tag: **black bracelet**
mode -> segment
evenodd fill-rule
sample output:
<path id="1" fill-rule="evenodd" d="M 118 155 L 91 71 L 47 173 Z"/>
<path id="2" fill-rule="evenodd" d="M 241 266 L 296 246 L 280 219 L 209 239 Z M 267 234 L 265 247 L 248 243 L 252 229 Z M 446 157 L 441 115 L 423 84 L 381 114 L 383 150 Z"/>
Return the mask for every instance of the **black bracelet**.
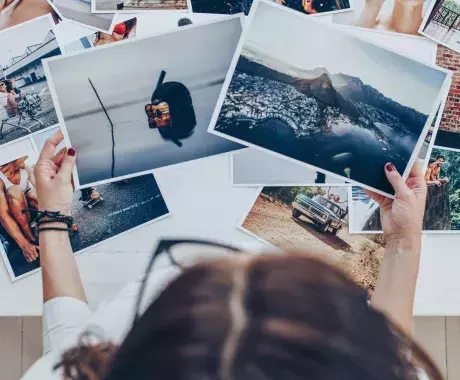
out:
<path id="1" fill-rule="evenodd" d="M 65 231 L 71 234 L 74 230 L 71 228 L 73 224 L 73 218 L 70 216 L 63 215 L 59 212 L 48 211 L 46 210 L 42 211 L 34 209 L 30 209 L 26 208 L 26 209 L 21 210 L 21 213 L 31 212 L 32 213 L 36 213 L 35 224 L 36 224 L 34 234 L 36 239 L 38 238 L 39 232 L 49 230 L 61 231 Z M 44 224 L 50 224 L 52 223 L 62 223 L 66 224 L 67 228 L 59 227 L 40 227 Z"/>

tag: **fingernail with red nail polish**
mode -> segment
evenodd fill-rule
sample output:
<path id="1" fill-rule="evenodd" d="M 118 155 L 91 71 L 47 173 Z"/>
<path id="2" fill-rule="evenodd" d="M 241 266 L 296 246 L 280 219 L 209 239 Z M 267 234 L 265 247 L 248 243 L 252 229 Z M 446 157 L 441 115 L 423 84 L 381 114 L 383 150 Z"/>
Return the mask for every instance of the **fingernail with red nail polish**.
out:
<path id="1" fill-rule="evenodd" d="M 69 148 L 67 154 L 70 156 L 75 156 L 76 152 L 75 149 L 71 148 Z"/>
<path id="2" fill-rule="evenodd" d="M 395 170 L 395 168 L 393 164 L 392 163 L 388 163 L 385 165 L 385 169 L 389 172 L 391 172 Z"/>

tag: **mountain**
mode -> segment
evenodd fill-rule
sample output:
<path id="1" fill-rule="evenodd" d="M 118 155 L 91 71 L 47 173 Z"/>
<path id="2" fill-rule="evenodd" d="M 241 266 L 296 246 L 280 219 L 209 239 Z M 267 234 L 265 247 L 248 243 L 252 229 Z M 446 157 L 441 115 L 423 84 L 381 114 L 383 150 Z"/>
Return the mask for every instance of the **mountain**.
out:
<path id="1" fill-rule="evenodd" d="M 266 53 L 251 47 L 248 51 L 246 47 L 239 60 L 236 69 L 238 71 L 287 84 L 308 97 L 313 97 L 324 105 L 340 109 L 341 113 L 351 118 L 369 117 L 369 105 L 372 109 L 371 113 L 387 114 L 391 115 L 392 122 L 398 121 L 407 130 L 418 135 L 423 129 L 427 116 L 409 107 L 404 106 L 387 97 L 371 86 L 363 83 L 360 78 L 341 73 L 331 74 L 325 67 L 318 67 L 312 70 L 305 70 L 284 63 L 273 58 L 267 58 Z M 382 122 L 382 117 L 380 117 L 372 121 Z"/>

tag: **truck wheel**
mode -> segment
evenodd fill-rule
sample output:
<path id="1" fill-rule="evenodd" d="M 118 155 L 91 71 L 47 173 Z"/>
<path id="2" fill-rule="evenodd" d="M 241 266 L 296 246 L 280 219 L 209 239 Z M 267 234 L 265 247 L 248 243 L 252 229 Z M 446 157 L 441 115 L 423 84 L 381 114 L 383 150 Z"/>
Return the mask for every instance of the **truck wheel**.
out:
<path id="1" fill-rule="evenodd" d="M 337 235 L 337 234 L 339 230 L 338 228 L 336 229 L 332 229 L 332 233 L 333 235 Z"/>
<path id="2" fill-rule="evenodd" d="M 327 223 L 322 225 L 321 224 L 320 230 L 321 228 L 321 232 L 326 233 L 329 228 L 330 224 L 331 223 Z"/>
<path id="3" fill-rule="evenodd" d="M 298 210 L 294 209 L 292 211 L 292 215 L 294 218 L 298 218 L 302 215 L 301 214 Z"/>

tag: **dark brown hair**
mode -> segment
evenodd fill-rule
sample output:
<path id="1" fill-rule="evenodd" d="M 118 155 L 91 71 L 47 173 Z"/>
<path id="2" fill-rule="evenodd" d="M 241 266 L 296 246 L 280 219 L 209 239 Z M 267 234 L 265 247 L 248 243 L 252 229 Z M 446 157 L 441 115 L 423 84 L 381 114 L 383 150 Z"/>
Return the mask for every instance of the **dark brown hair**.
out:
<path id="1" fill-rule="evenodd" d="M 73 350 L 72 362 L 65 355 L 57 367 L 63 367 L 66 374 L 81 373 L 74 377 L 66 375 L 67 379 L 116 380 L 124 379 L 213 380 L 299 380 L 303 379 L 326 380 L 376 380 L 417 379 L 417 368 L 424 370 L 430 379 L 439 380 L 443 377 L 424 351 L 383 315 L 367 305 L 367 293 L 357 286 L 340 271 L 319 259 L 296 254 L 285 256 L 268 256 L 249 259 L 219 261 L 201 264 L 187 270 L 168 286 L 156 301 L 152 303 L 118 349 L 103 350 L 96 346 L 86 347 L 78 361 Z M 98 358 L 94 364 L 89 358 L 96 357 L 97 352 Z M 83 372 L 80 363 L 84 364 Z"/>

